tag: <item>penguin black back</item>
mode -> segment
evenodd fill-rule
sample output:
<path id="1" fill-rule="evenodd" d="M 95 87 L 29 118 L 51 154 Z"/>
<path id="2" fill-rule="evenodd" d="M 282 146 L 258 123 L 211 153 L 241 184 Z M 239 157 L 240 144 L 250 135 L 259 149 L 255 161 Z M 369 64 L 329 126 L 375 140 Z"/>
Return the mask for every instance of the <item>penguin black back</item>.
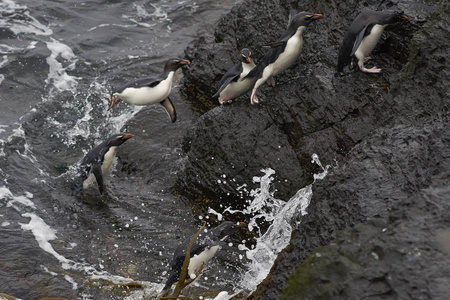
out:
<path id="1" fill-rule="evenodd" d="M 274 63 L 280 55 L 284 50 L 286 46 L 287 41 L 297 32 L 298 28 L 307 26 L 314 21 L 323 18 L 323 15 L 309 12 L 302 12 L 298 13 L 294 10 L 290 10 L 290 20 L 287 28 L 285 32 L 274 42 L 263 45 L 265 47 L 270 47 L 271 49 L 266 53 L 264 57 L 261 61 L 245 78 L 254 78 L 252 77 L 260 78 L 265 68 L 270 64 Z"/>
<path id="2" fill-rule="evenodd" d="M 124 84 L 116 88 L 112 91 L 112 95 L 116 93 L 122 93 L 125 89 L 130 87 L 137 88 L 145 86 L 153 87 L 165 79 L 170 72 L 175 71 L 184 65 L 190 64 L 187 60 L 176 58 L 172 58 L 167 61 L 161 74 L 149 77 L 142 78 L 131 81 Z"/>
<path id="3" fill-rule="evenodd" d="M 95 177 L 101 195 L 103 192 L 103 165 L 105 161 L 105 157 L 112 147 L 116 148 L 121 145 L 134 135 L 130 133 L 125 134 L 116 134 L 111 136 L 106 140 L 101 143 L 89 151 L 85 156 L 81 162 L 80 167 L 80 172 L 79 176 L 76 180 L 72 188 L 76 193 L 81 192 L 84 187 L 86 181 L 91 175 Z M 109 171 L 109 167 L 112 162 L 108 161 L 107 163 L 109 164 L 106 169 Z M 114 151 L 113 156 L 116 155 Z M 115 157 L 111 157 L 112 160 Z"/>
<path id="4" fill-rule="evenodd" d="M 388 25 L 403 21 L 407 21 L 410 19 L 401 11 L 393 11 L 389 10 L 385 11 L 373 11 L 365 8 L 354 20 L 351 24 L 343 40 L 343 43 L 340 49 L 338 58 L 337 71 L 342 72 L 344 67 L 351 63 L 354 55 L 364 38 L 372 33 L 372 30 L 375 25 Z"/>

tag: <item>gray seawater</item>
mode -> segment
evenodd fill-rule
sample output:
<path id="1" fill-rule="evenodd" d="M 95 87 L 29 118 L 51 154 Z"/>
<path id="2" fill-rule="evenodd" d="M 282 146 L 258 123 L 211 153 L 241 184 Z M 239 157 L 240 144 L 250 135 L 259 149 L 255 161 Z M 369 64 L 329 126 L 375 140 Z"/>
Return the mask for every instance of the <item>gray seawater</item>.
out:
<path id="1" fill-rule="evenodd" d="M 0 292 L 22 299 L 37 299 L 43 297 L 64 297 L 70 299 L 152 299 L 163 286 L 174 249 L 185 237 L 194 233 L 208 216 L 194 216 L 184 201 L 170 191 L 176 179 L 177 170 L 182 168 L 181 142 L 186 131 L 199 115 L 180 97 L 173 98 L 179 117 L 177 123 L 171 124 L 162 108 L 156 106 L 140 108 L 121 103 L 112 112 L 107 112 L 107 100 L 112 87 L 138 77 L 160 72 L 165 61 L 172 57 L 182 57 L 186 45 L 214 24 L 236 4 L 236 0 L 210 1 L 167 0 L 155 1 L 88 1 L 0 0 Z M 255 286 L 267 273 L 276 254 L 287 243 L 290 233 L 289 220 L 273 217 L 286 230 L 283 243 L 278 235 L 267 238 L 268 243 L 279 248 L 270 250 L 269 258 L 257 250 L 264 244 L 261 236 L 255 249 L 249 249 L 238 241 L 231 241 L 211 264 L 209 271 L 196 281 L 196 287 L 208 290 L 233 292 Z M 76 173 L 77 166 L 84 154 L 111 134 L 123 132 L 127 129 L 136 136 L 118 149 L 118 157 L 135 148 L 137 138 L 149 142 L 142 155 L 152 170 L 140 177 L 138 171 L 129 176 L 117 163 L 106 183 L 107 194 L 101 197 L 95 188 L 77 196 L 72 194 L 69 187 Z M 260 175 L 261 189 L 255 192 L 253 201 L 273 206 L 273 214 L 280 213 L 284 202 L 273 198 L 270 191 L 271 170 L 263 170 Z M 302 191 L 291 202 L 290 213 L 304 210 L 311 192 L 307 189 Z M 143 283 L 146 289 L 138 288 L 124 294 L 111 286 L 132 281 Z M 222 212 L 209 212 L 220 217 Z"/>

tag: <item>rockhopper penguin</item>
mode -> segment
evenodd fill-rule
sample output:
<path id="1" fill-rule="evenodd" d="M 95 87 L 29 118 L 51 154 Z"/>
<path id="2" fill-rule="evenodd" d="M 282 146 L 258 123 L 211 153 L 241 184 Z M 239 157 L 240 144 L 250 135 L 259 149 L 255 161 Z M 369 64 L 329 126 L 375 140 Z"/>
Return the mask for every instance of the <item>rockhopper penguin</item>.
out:
<path id="1" fill-rule="evenodd" d="M 115 158 L 117 147 L 123 144 L 129 139 L 134 136 L 130 132 L 125 134 L 115 134 L 88 152 L 80 164 L 80 175 L 72 189 L 76 192 L 81 192 L 81 190 L 86 189 L 96 181 L 99 189 L 100 194 L 103 194 L 103 178 L 108 175 Z"/>
<path id="2" fill-rule="evenodd" d="M 256 82 L 252 90 L 251 101 L 252 104 L 259 103 L 256 93 L 258 88 L 266 81 L 273 86 L 275 85 L 274 77 L 288 68 L 293 64 L 301 52 L 303 45 L 303 41 L 302 34 L 306 27 L 315 20 L 321 19 L 325 16 L 321 14 L 306 12 L 301 12 L 297 14 L 295 10 L 291 10 L 290 15 L 290 20 L 287 29 L 276 42 L 265 45 L 271 48 L 269 51 L 257 65 L 244 79 L 250 79 L 255 78 Z"/>
<path id="3" fill-rule="evenodd" d="M 370 59 L 369 55 L 378 42 L 385 27 L 390 24 L 403 21 L 409 21 L 409 17 L 398 11 L 374 11 L 367 9 L 365 9 L 357 16 L 351 24 L 343 40 L 343 43 L 340 49 L 338 60 L 337 69 L 338 72 L 343 72 L 344 67 L 350 64 L 355 58 L 360 71 L 371 73 L 378 73 L 382 70 L 375 67 L 368 69 L 364 67 L 364 62 Z"/>
<path id="4" fill-rule="evenodd" d="M 240 97 L 242 95 L 251 89 L 255 82 L 254 80 L 242 80 L 255 66 L 255 62 L 251 60 L 251 50 L 245 48 L 241 50 L 240 55 L 241 62 L 237 64 L 226 72 L 219 82 L 220 87 L 218 91 L 213 95 L 213 99 L 214 98 L 218 97 L 220 104 L 231 103 L 233 99 Z"/>
<path id="5" fill-rule="evenodd" d="M 113 91 L 111 97 L 108 110 L 116 106 L 119 101 L 123 100 L 129 103 L 140 106 L 160 103 L 166 110 L 173 124 L 176 120 L 176 112 L 172 102 L 168 97 L 171 91 L 173 78 L 176 70 L 184 65 L 190 65 L 189 61 L 185 59 L 171 59 L 166 62 L 163 73 L 159 75 L 145 78 L 141 78 L 127 83 Z"/>
<path id="6" fill-rule="evenodd" d="M 226 221 L 212 229 L 203 231 L 196 240 L 191 250 L 190 257 L 190 261 L 188 269 L 188 276 L 192 277 L 198 271 L 200 267 L 208 262 L 224 244 L 224 240 L 231 234 L 237 231 L 239 228 L 247 226 L 247 224 L 243 222 L 235 223 L 230 221 Z M 175 251 L 171 265 L 172 271 L 163 289 L 165 291 L 171 288 L 172 284 L 178 282 L 188 246 L 194 235 L 192 236 L 183 241 L 183 242 Z"/>

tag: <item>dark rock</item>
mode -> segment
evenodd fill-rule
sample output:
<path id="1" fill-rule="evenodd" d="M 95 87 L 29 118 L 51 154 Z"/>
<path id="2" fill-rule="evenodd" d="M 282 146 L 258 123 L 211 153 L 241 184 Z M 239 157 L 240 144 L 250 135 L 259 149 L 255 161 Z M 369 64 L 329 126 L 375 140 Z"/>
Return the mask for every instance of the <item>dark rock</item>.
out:
<path id="1" fill-rule="evenodd" d="M 178 177 L 177 189 L 199 206 L 212 207 L 227 203 L 235 207 L 245 204 L 245 198 L 237 188 L 261 173 L 260 169 L 269 167 L 275 170 L 276 197 L 287 199 L 300 188 L 312 182 L 313 166 L 310 162 L 310 154 L 317 153 L 324 164 L 337 162 L 337 166 L 325 180 L 314 184 L 314 194 L 307 215 L 302 219 L 301 227 L 293 232 L 291 243 L 279 256 L 269 275 L 248 299 L 278 299 L 290 275 L 315 248 L 329 244 L 340 230 L 356 226 L 341 233 L 345 240 L 336 240 L 335 245 L 319 250 L 324 263 L 317 268 L 310 264 L 316 261 L 312 255 L 291 279 L 311 278 L 312 284 L 305 287 L 305 299 L 311 293 L 321 295 L 321 287 L 314 284 L 329 283 L 324 298 L 331 298 L 339 291 L 347 299 L 360 299 L 354 295 L 367 290 L 367 297 L 390 298 L 400 294 L 400 298 L 427 298 L 427 294 L 440 296 L 446 285 L 441 272 L 437 272 L 438 286 L 435 294 L 422 289 L 424 281 L 409 276 L 432 272 L 437 260 L 429 259 L 424 263 L 399 255 L 399 262 L 390 269 L 386 269 L 396 257 L 390 251 L 404 246 L 417 228 L 417 244 L 423 239 L 430 255 L 437 254 L 438 238 L 424 234 L 430 229 L 436 237 L 436 230 L 445 219 L 440 217 L 430 226 L 414 227 L 440 213 L 434 209 L 424 209 L 429 188 L 439 190 L 431 202 L 444 213 L 441 178 L 448 178 L 448 147 L 449 92 L 448 47 L 450 43 L 449 4 L 417 1 L 336 1 L 332 3 L 312 1 L 271 1 L 253 0 L 236 7 L 221 21 L 214 34 L 195 41 L 185 52 L 193 65 L 185 74 L 185 90 L 194 106 L 204 114 L 186 137 L 184 144 L 186 155 L 185 168 Z M 218 103 L 210 100 L 223 73 L 236 62 L 239 50 L 244 47 L 252 48 L 256 62 L 265 52 L 259 45 L 275 40 L 286 27 L 289 8 L 323 13 L 325 18 L 310 25 L 305 32 L 303 52 L 295 64 L 276 78 L 277 85 L 274 89 L 264 86 L 259 93 L 264 103 L 252 107 L 246 95 L 229 106 L 217 107 Z M 338 49 L 350 22 L 365 7 L 376 9 L 400 9 L 411 17 L 411 23 L 388 26 L 373 53 L 371 63 L 384 70 L 381 74 L 364 74 L 358 71 L 346 73 L 342 76 L 335 74 Z M 394 236 L 386 240 L 380 230 L 386 226 Z M 344 280 L 354 283 L 363 282 L 359 287 L 347 287 Z M 359 253 L 373 253 L 379 256 L 378 261 Z M 414 283 L 418 285 L 416 291 L 403 295 Z M 409 281 L 398 289 L 391 287 L 399 281 Z M 375 248 L 364 244 L 372 240 L 377 241 Z M 396 278 L 393 283 L 385 276 L 386 272 Z M 330 265 L 334 266 L 334 272 L 326 273 Z M 396 226 L 401 226 L 407 233 L 403 234 Z M 443 232 L 440 240 L 445 240 L 447 232 Z"/>
<path id="2" fill-rule="evenodd" d="M 348 168 L 358 168 L 362 177 L 375 180 L 376 185 L 359 193 L 359 206 L 366 207 L 372 202 L 382 204 L 386 209 L 382 219 L 375 219 L 340 232 L 332 244 L 315 250 L 290 277 L 289 282 L 280 299 L 315 299 L 319 297 L 325 299 L 447 299 L 450 289 L 448 276 L 450 261 L 449 242 L 450 234 L 448 227 L 450 200 L 450 189 L 448 182 L 450 175 L 450 149 L 447 144 L 450 140 L 449 118 L 443 121 L 439 120 L 425 124 L 408 127 L 400 126 L 384 130 L 379 134 L 388 136 L 388 140 L 395 143 L 390 148 L 377 133 L 368 143 L 358 147 L 356 157 L 348 163 Z M 336 178 L 342 178 L 344 171 L 335 175 L 330 179 L 335 185 L 326 187 L 341 191 L 352 186 L 370 186 L 355 178 L 346 181 L 346 187 L 342 184 L 336 184 Z M 364 153 L 368 156 L 367 161 L 371 168 L 361 168 L 361 163 L 356 161 Z M 405 133 L 412 133 L 416 134 L 405 139 Z M 375 173 L 384 175 L 375 179 Z M 396 187 L 392 183 L 399 183 Z"/>

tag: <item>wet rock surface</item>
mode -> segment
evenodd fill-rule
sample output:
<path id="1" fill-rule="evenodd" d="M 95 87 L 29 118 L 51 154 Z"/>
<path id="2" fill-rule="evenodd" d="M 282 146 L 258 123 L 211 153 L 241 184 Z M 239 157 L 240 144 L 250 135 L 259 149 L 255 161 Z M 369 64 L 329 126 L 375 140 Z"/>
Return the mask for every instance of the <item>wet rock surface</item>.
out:
<path id="1" fill-rule="evenodd" d="M 305 256 L 299 254 L 298 249 L 307 254 L 308 240 L 313 240 L 316 246 L 325 243 L 333 234 L 330 229 L 343 227 L 336 220 L 351 219 L 344 210 L 351 206 L 358 207 L 369 221 L 341 231 L 329 246 L 320 247 L 314 251 L 290 277 L 289 282 L 280 299 L 314 299 L 319 296 L 328 299 L 446 299 L 449 291 L 448 276 L 450 269 L 449 233 L 448 226 L 449 222 L 450 190 L 449 182 L 450 152 L 449 145 L 450 139 L 449 118 L 419 124 L 403 124 L 379 131 L 352 151 L 352 159 L 316 188 L 310 209 L 299 231 L 295 232 L 289 249 L 281 255 L 274 270 L 285 271 L 284 265 Z M 328 216 L 322 220 L 329 222 L 318 226 L 315 218 L 325 212 Z M 270 291 L 276 299 L 271 283 L 258 293 L 262 295 Z M 335 202 L 347 202 L 346 207 L 338 207 Z M 359 176 L 349 175 L 352 170 Z"/>
<path id="2" fill-rule="evenodd" d="M 399 262 L 389 269 L 392 251 L 410 245 L 409 251 L 415 247 L 426 256 L 441 255 L 448 259 L 448 252 L 439 240 L 445 239 L 445 209 L 448 198 L 444 192 L 447 174 L 449 139 L 449 92 L 448 51 L 450 26 L 448 20 L 449 4 L 430 1 L 335 2 L 331 4 L 312 1 L 261 1 L 255 0 L 236 7 L 220 22 L 213 35 L 203 37 L 187 48 L 185 56 L 193 62 L 191 68 L 185 71 L 185 90 L 191 102 L 203 115 L 185 137 L 184 150 L 186 155 L 185 168 L 178 177 L 177 189 L 200 206 L 204 204 L 213 207 L 226 203 L 238 208 L 246 199 L 242 189 L 236 189 L 268 167 L 275 170 L 276 197 L 287 200 L 300 188 L 312 182 L 312 174 L 316 171 L 310 160 L 311 154 L 317 153 L 323 163 L 334 165 L 333 171 L 322 181 L 315 184 L 313 198 L 300 227 L 293 233 L 291 243 L 279 256 L 270 274 L 249 299 L 278 299 L 290 275 L 304 262 L 296 273 L 298 279 L 308 275 L 312 283 L 303 290 L 306 299 L 311 294 L 321 295 L 321 287 L 313 285 L 345 280 L 339 276 L 340 269 L 347 273 L 346 282 L 363 283 L 358 287 L 347 287 L 353 284 L 329 284 L 330 290 L 324 294 L 327 298 L 338 297 L 335 291 L 345 295 L 342 299 L 354 299 L 367 289 L 367 296 L 382 295 L 389 299 L 397 295 L 403 298 L 432 295 L 438 299 L 446 287 L 443 270 L 434 275 L 438 280 L 436 293 L 417 288 L 417 295 L 408 291 L 416 282 L 419 287 L 424 282 L 410 277 L 438 268 L 438 259 L 409 259 L 409 254 L 399 254 Z M 301 55 L 293 66 L 275 78 L 277 84 L 274 88 L 262 87 L 258 93 L 263 103 L 251 107 L 248 94 L 226 106 L 220 107 L 217 100 L 210 99 L 217 89 L 220 78 L 238 59 L 239 50 L 245 47 L 252 48 L 255 61 L 262 58 L 265 51 L 260 45 L 276 40 L 286 26 L 290 8 L 325 14 L 325 18 L 310 25 L 304 33 L 304 46 Z M 368 67 L 376 66 L 383 69 L 382 74 L 364 74 L 358 71 L 335 74 L 337 55 L 343 37 L 351 21 L 365 7 L 376 9 L 400 9 L 412 18 L 410 23 L 388 26 L 373 53 Z M 309 265 L 320 257 L 308 257 L 315 248 L 330 244 L 341 229 L 340 238 L 327 248 L 320 248 L 321 259 L 329 255 L 323 268 L 313 268 Z M 363 244 L 373 240 L 379 245 L 378 259 L 369 260 L 374 250 Z M 357 253 L 355 261 L 348 267 L 344 262 L 348 253 Z M 407 283 L 396 289 L 391 287 L 400 274 Z M 325 276 L 329 267 L 328 263 L 337 265 L 336 270 Z M 419 246 L 422 236 L 425 249 Z M 387 239 L 385 232 L 391 233 Z"/>

